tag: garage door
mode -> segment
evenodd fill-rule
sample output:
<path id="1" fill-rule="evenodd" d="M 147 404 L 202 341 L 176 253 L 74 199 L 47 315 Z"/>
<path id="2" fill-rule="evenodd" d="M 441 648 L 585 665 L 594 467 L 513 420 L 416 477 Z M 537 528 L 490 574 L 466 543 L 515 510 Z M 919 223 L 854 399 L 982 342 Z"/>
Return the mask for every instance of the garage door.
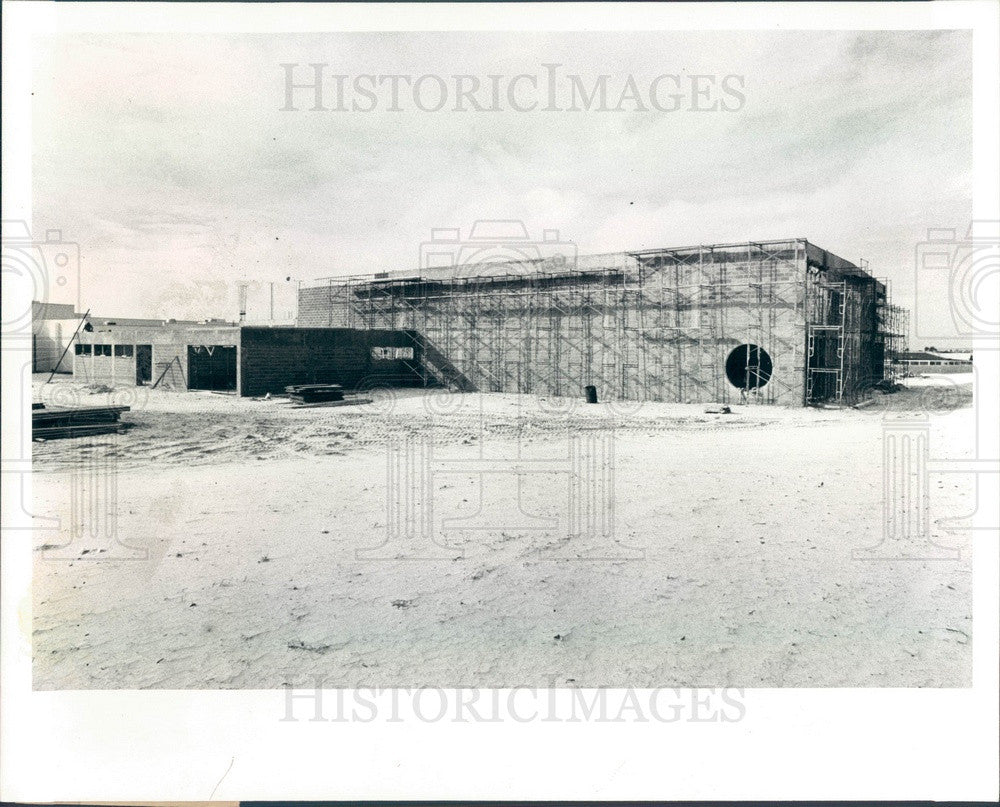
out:
<path id="1" fill-rule="evenodd" d="M 236 346 L 199 345 L 197 346 L 188 346 L 188 388 L 194 390 L 236 391 Z"/>

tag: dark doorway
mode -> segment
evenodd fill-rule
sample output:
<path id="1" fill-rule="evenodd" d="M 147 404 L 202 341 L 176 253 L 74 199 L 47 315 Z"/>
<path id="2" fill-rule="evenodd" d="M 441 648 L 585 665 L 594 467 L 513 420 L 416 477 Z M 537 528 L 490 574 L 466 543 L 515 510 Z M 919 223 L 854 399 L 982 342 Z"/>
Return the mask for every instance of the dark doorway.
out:
<path id="1" fill-rule="evenodd" d="M 152 381 L 152 345 L 135 345 L 136 375 L 136 385 L 145 385 Z"/>
<path id="2" fill-rule="evenodd" d="M 236 346 L 200 345 L 198 346 L 188 346 L 188 389 L 195 390 L 236 391 Z"/>
<path id="3" fill-rule="evenodd" d="M 773 370 L 772 360 L 768 353 L 761 347 L 751 344 L 744 344 L 736 347 L 729 355 L 726 362 L 726 375 L 732 385 L 741 389 L 750 390 L 762 387 L 768 383 Z"/>
<path id="4" fill-rule="evenodd" d="M 843 340 L 841 328 L 837 326 L 820 326 L 814 325 L 809 327 L 807 402 L 811 403 L 832 399 L 837 399 L 841 396 Z"/>

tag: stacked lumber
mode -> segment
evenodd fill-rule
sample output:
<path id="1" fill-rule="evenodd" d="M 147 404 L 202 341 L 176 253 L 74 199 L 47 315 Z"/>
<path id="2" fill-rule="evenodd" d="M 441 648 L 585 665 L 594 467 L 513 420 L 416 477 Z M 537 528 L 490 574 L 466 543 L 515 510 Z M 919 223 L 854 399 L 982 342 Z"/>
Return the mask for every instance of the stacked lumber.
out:
<path id="1" fill-rule="evenodd" d="M 291 407 L 295 409 L 302 408 L 329 407 L 354 406 L 373 403 L 372 399 L 354 396 L 337 401 L 324 401 L 309 403 L 293 403 Z"/>
<path id="2" fill-rule="evenodd" d="M 285 387 L 288 399 L 300 404 L 324 403 L 329 402 L 342 401 L 344 397 L 343 389 L 340 385 L 332 384 L 307 384 L 303 385 L 293 385 Z"/>
<path id="3" fill-rule="evenodd" d="M 60 409 L 32 409 L 32 436 L 34 440 L 47 440 L 80 437 L 122 432 L 134 424 L 119 421 L 121 413 L 131 410 L 129 406 L 106 406 L 102 407 L 83 407 Z"/>

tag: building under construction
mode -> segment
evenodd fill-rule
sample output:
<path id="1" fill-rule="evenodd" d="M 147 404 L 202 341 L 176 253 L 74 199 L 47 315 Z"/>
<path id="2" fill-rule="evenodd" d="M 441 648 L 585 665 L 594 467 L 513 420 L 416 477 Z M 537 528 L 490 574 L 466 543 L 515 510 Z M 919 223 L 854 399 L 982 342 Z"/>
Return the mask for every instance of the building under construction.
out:
<path id="1" fill-rule="evenodd" d="M 403 331 L 417 343 L 422 383 L 466 390 L 577 396 L 593 385 L 601 399 L 680 402 L 754 402 L 793 405 L 854 400 L 888 375 L 892 355 L 906 349 L 907 313 L 891 303 L 888 286 L 860 267 L 799 238 L 779 241 L 660 249 L 582 257 L 567 263 L 541 259 L 485 263 L 323 280 L 303 287 L 299 294 L 299 326 Z"/>

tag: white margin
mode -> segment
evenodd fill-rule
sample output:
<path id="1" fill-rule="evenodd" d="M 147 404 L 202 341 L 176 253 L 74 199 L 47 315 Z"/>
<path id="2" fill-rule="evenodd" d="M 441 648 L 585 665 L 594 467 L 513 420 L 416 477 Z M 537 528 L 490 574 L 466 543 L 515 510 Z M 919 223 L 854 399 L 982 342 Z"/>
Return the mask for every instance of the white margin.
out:
<path id="1" fill-rule="evenodd" d="M 5 535 L 2 550 L 2 689 L 0 693 L 0 783 L 3 800 L 191 800 L 216 799 L 558 798 L 729 799 L 823 798 L 992 800 L 997 794 L 998 637 L 1000 544 L 985 537 L 977 543 L 974 568 L 974 685 L 973 689 L 879 690 L 873 689 L 747 690 L 745 721 L 721 728 L 714 724 L 380 724 L 278 723 L 285 699 L 281 691 L 31 692 L 30 687 L 30 546 Z M 998 219 L 998 7 L 995 2 L 742 4 L 353 5 L 110 4 L 3 3 L 3 217 L 30 220 L 30 116 L 31 36 L 52 31 L 272 32 L 356 30 L 482 30 L 903 29 L 974 28 L 975 218 Z M 4 446 L 19 435 L 27 401 L 13 362 L 3 362 Z M 999 380 L 998 353 L 976 364 L 986 379 Z M 4 496 L 4 525 L 10 526 L 9 497 Z"/>

